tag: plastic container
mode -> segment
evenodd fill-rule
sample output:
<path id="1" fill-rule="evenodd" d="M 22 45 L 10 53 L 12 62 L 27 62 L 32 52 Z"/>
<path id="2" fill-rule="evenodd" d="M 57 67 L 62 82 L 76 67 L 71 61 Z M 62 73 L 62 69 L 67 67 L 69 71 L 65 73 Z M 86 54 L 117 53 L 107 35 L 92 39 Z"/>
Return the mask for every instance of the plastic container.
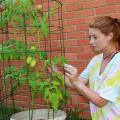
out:
<path id="1" fill-rule="evenodd" d="M 51 109 L 50 108 L 48 113 L 48 109 L 35 109 L 33 112 L 33 119 L 31 120 L 65 120 L 66 116 L 67 116 L 65 112 L 61 110 L 58 110 L 56 113 L 55 111 L 53 115 L 53 110 Z M 31 111 L 32 110 L 29 111 L 28 109 L 27 111 L 23 111 L 18 113 L 13 114 L 10 119 L 11 120 L 30 120 L 29 115 L 29 114 Z M 49 112 L 49 116 L 48 114 Z"/>

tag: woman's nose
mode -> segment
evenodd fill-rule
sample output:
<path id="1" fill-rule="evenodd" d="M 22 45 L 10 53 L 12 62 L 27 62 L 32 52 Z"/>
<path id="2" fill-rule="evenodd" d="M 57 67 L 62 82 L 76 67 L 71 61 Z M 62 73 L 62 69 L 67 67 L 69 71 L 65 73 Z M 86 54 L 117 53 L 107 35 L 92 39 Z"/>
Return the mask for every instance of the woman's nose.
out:
<path id="1" fill-rule="evenodd" d="M 91 38 L 89 42 L 90 45 L 94 43 L 94 39 Z"/>

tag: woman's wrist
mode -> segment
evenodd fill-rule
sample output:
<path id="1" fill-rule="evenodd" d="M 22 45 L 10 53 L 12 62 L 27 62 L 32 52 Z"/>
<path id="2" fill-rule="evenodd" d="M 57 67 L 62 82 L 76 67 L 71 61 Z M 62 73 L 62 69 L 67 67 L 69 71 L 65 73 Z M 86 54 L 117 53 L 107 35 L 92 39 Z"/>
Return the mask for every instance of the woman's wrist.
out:
<path id="1" fill-rule="evenodd" d="M 80 87 L 78 88 L 80 89 L 83 85 L 84 84 L 80 82 L 78 77 L 73 81 L 72 82 L 73 86 L 76 88 Z"/>

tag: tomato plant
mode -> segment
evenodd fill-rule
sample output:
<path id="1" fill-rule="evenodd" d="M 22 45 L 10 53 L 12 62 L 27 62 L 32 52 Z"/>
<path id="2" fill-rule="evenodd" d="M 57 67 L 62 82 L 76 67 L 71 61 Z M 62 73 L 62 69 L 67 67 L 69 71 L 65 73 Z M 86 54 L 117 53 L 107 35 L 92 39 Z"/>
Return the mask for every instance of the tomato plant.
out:
<path id="1" fill-rule="evenodd" d="M 54 71 L 52 73 L 48 74 L 47 69 L 49 67 L 60 65 L 63 67 L 63 65 L 67 62 L 65 58 L 61 57 L 47 58 L 47 52 L 43 50 L 41 50 L 35 46 L 29 46 L 29 47 L 25 44 L 24 39 L 18 39 L 11 38 L 6 41 L 3 41 L 0 45 L 0 62 L 12 61 L 16 60 L 19 61 L 23 61 L 23 65 L 20 68 L 14 65 L 9 66 L 5 66 L 5 68 L 2 74 L 3 80 L 3 82 L 4 90 L 11 79 L 13 81 L 12 84 L 10 91 L 10 96 L 14 96 L 17 90 L 22 87 L 22 86 L 27 84 L 31 90 L 33 103 L 34 103 L 35 95 L 38 94 L 42 95 L 44 99 L 45 99 L 48 106 L 51 105 L 54 110 L 57 110 L 61 103 L 62 105 L 63 101 L 65 101 L 67 95 L 65 91 L 61 88 L 64 87 L 64 77 L 60 74 Z M 48 17 L 50 16 L 48 12 L 47 12 L 43 14 L 42 9 L 42 5 L 38 4 L 37 11 L 33 4 L 35 0 L 4 0 L 3 2 L 5 7 L 4 8 L 1 13 L 0 20 L 0 30 L 2 31 L 6 30 L 6 26 L 18 26 L 19 30 L 21 30 L 23 34 L 28 33 L 32 33 L 36 32 L 36 33 L 40 34 L 41 37 L 47 37 L 49 34 Z M 41 73 L 37 68 L 39 62 L 40 62 L 44 65 L 43 66 Z M 26 23 L 29 23 L 30 28 L 28 28 L 25 32 Z M 54 8 L 52 13 L 53 15 L 54 10 Z"/>

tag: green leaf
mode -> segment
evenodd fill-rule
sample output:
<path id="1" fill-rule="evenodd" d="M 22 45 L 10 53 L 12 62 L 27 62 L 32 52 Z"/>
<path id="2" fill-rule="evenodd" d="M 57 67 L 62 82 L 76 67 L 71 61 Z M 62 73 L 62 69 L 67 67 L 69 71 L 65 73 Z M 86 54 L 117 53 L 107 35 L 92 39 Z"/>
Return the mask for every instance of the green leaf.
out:
<path id="1" fill-rule="evenodd" d="M 18 85 L 16 84 L 12 86 L 10 91 L 10 95 L 13 96 L 14 95 L 16 90 L 18 89 Z"/>
<path id="2" fill-rule="evenodd" d="M 2 4 L 2 0 L 0 0 L 0 6 Z"/>
<path id="3" fill-rule="evenodd" d="M 37 81 L 35 81 L 32 79 L 30 79 L 29 82 L 30 87 L 34 90 L 38 89 L 37 88 Z"/>
<path id="4" fill-rule="evenodd" d="M 54 80 L 52 83 L 54 86 L 59 86 L 61 84 L 59 82 Z"/>
<path id="5" fill-rule="evenodd" d="M 51 103 L 54 110 L 57 111 L 57 109 L 59 105 L 59 100 L 58 95 L 54 93 L 50 93 L 49 97 L 50 103 Z"/>
<path id="6" fill-rule="evenodd" d="M 44 89 L 44 98 L 47 100 L 49 96 L 49 92 L 50 94 L 49 90 L 49 89 L 50 88 L 46 87 Z"/>
<path id="7" fill-rule="evenodd" d="M 47 21 L 48 17 L 48 13 L 46 13 L 43 17 L 41 25 L 41 29 L 44 36 L 47 37 L 49 33 L 49 29 Z"/>
<path id="8" fill-rule="evenodd" d="M 37 71 L 33 72 L 29 72 L 31 73 L 29 74 L 31 78 L 35 79 L 35 80 L 39 79 L 39 72 L 35 72 Z"/>
<path id="9" fill-rule="evenodd" d="M 51 16 L 54 16 L 55 14 L 55 8 L 51 8 Z"/>
<path id="10" fill-rule="evenodd" d="M 41 29 L 44 36 L 47 37 L 49 33 L 49 28 L 46 22 L 45 24 L 44 21 L 41 25 Z"/>
<path id="11" fill-rule="evenodd" d="M 59 63 L 59 59 L 60 58 L 56 57 L 53 59 L 54 65 L 57 65 Z"/>
<path id="12" fill-rule="evenodd" d="M 60 61 L 62 66 L 63 66 L 67 63 L 68 63 L 67 59 L 64 57 L 60 57 Z"/>
<path id="13" fill-rule="evenodd" d="M 65 77 L 56 72 L 53 72 L 52 75 L 53 79 L 56 81 L 60 82 L 63 87 L 64 85 L 64 80 L 65 82 L 64 78 Z"/>
<path id="14" fill-rule="evenodd" d="M 14 78 L 15 77 L 11 74 L 6 74 L 5 77 L 6 80 L 10 78 Z"/>
<path id="15" fill-rule="evenodd" d="M 46 23 L 47 20 L 49 16 L 49 13 L 47 11 L 46 13 L 43 17 L 42 23 Z"/>
<path id="16" fill-rule="evenodd" d="M 41 60 L 45 60 L 47 57 L 47 52 L 45 51 L 38 51 L 38 54 Z"/>
<path id="17" fill-rule="evenodd" d="M 36 52 L 33 50 L 29 49 L 27 52 L 27 55 L 33 57 L 34 59 Z"/>
<path id="18" fill-rule="evenodd" d="M 2 61 L 3 60 L 2 55 L 0 52 L 0 61 Z"/>
<path id="19" fill-rule="evenodd" d="M 44 61 L 43 69 L 44 68 L 45 69 L 49 66 L 51 66 L 51 59 L 48 59 Z"/>
<path id="20" fill-rule="evenodd" d="M 60 90 L 61 89 L 56 89 L 56 93 L 60 100 L 63 100 L 62 93 Z"/>

